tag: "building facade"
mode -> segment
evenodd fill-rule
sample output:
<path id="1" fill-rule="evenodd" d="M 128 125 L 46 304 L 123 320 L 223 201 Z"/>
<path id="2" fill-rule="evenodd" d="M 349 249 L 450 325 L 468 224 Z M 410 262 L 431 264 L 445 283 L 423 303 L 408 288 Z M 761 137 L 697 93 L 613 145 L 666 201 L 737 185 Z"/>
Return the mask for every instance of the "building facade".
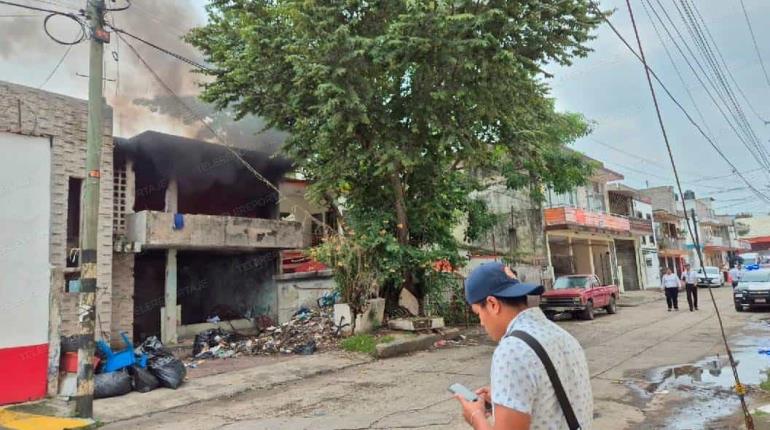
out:
<path id="1" fill-rule="evenodd" d="M 638 242 L 641 235 L 649 235 L 652 230 L 652 221 L 636 217 L 632 196 L 625 191 L 611 193 L 615 196 L 611 201 L 608 183 L 624 179 L 622 175 L 603 167 L 599 162 L 588 184 L 563 194 L 548 192 L 544 215 L 550 267 L 554 277 L 580 273 L 594 273 L 606 284 L 617 284 L 623 291 L 644 288 L 640 272 Z"/>
<path id="2" fill-rule="evenodd" d="M 115 233 L 118 252 L 116 259 L 124 268 L 112 282 L 121 286 L 120 308 L 122 329 L 131 332 L 137 341 L 156 334 L 165 342 L 175 344 L 179 338 L 190 337 L 209 327 L 210 321 L 228 320 L 237 328 L 253 326 L 254 319 L 266 317 L 273 321 L 278 319 L 278 295 L 274 277 L 278 272 L 281 250 L 301 248 L 306 244 L 301 222 L 280 220 L 278 183 L 290 164 L 254 151 L 239 150 L 235 153 L 220 145 L 154 132 L 145 132 L 129 139 L 117 139 L 115 164 L 124 194 L 115 197 Z"/>
<path id="3" fill-rule="evenodd" d="M 497 221 L 491 230 L 478 240 L 465 243 L 468 264 L 462 268 L 462 274 L 467 275 L 472 269 L 485 262 L 492 260 L 504 261 L 516 269 L 522 281 L 541 283 L 549 287 L 552 281 L 551 274 L 548 268 L 547 249 L 543 227 L 543 219 L 542 204 L 531 198 L 529 190 L 525 189 L 513 191 L 506 188 L 500 177 L 491 177 L 485 179 L 489 185 L 485 190 L 475 193 L 475 197 L 484 201 L 489 211 L 497 217 Z M 466 225 L 461 225 L 456 231 L 456 237 L 464 242 L 463 233 Z"/>
<path id="4" fill-rule="evenodd" d="M 80 198 L 85 176 L 87 109 L 86 101 L 8 83 L 0 82 L 0 147 L 4 156 L 0 158 L 0 187 L 3 203 L 0 207 L 0 285 L 3 301 L 0 326 L 0 404 L 37 399 L 57 390 L 60 347 L 60 336 L 76 335 L 78 328 L 77 296 L 79 276 Z M 97 280 L 98 286 L 96 324 L 97 336 L 109 339 L 113 319 L 111 302 L 112 284 L 112 142 L 111 110 L 105 106 L 105 126 L 103 131 L 101 181 L 97 249 Z M 17 328 L 24 321 L 24 331 Z"/>

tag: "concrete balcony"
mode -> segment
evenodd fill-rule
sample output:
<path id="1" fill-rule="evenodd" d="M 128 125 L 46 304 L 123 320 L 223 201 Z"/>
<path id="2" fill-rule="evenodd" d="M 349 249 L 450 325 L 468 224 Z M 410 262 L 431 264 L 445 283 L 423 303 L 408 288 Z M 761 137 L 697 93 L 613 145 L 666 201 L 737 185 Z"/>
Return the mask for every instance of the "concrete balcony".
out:
<path id="1" fill-rule="evenodd" d="M 583 209 L 571 207 L 558 207 L 554 208 L 549 208 L 544 210 L 545 225 L 547 230 L 551 230 L 570 229 L 588 231 L 605 232 L 611 234 L 619 234 L 627 236 L 631 234 L 631 226 L 628 218 L 612 215 L 605 213 L 588 211 Z"/>
<path id="2" fill-rule="evenodd" d="M 667 237 L 666 235 L 662 237 L 658 237 L 659 254 L 662 256 L 681 256 L 687 254 L 687 245 L 683 239 Z"/>
<path id="3" fill-rule="evenodd" d="M 628 218 L 630 225 L 630 230 L 634 233 L 645 235 L 651 235 L 653 232 L 653 225 L 651 220 L 647 219 L 631 217 L 632 218 Z"/>
<path id="4" fill-rule="evenodd" d="M 725 241 L 722 237 L 709 237 L 706 241 L 705 246 L 716 247 L 725 247 L 729 246 L 729 242 Z"/>
<path id="5" fill-rule="evenodd" d="M 302 230 L 300 222 L 223 216 L 198 215 L 182 214 L 182 226 L 174 227 L 174 214 L 154 211 L 143 211 L 127 215 L 127 240 L 138 243 L 143 249 L 215 250 L 252 251 L 271 249 L 294 249 L 304 247 Z"/>

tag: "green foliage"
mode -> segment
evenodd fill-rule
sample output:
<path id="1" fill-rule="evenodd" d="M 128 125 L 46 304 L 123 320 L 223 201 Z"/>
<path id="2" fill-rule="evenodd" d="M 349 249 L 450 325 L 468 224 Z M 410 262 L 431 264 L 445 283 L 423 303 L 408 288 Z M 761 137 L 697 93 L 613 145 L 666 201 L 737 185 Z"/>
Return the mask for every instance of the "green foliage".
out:
<path id="1" fill-rule="evenodd" d="M 493 224 L 485 206 L 470 196 L 482 186 L 471 173 L 477 170 L 502 172 L 510 189 L 528 186 L 537 197 L 543 186 L 561 190 L 583 183 L 590 169 L 581 156 L 565 149 L 564 145 L 589 132 L 589 126 L 579 114 L 557 113 L 543 78 L 545 63 L 569 64 L 572 58 L 588 54 L 586 43 L 600 18 L 591 11 L 589 0 L 453 1 L 423 1 L 405 0 L 321 2 L 298 0 L 212 0 L 208 7 L 208 25 L 193 30 L 186 39 L 202 51 L 213 68 L 201 98 L 222 109 L 231 108 L 239 118 L 253 113 L 266 119 L 268 126 L 290 132 L 284 152 L 296 162 L 298 170 L 313 183 L 308 194 L 322 204 L 342 203 L 348 235 L 340 247 L 367 251 L 363 254 L 335 255 L 327 249 L 320 254 L 348 266 L 353 258 L 370 271 L 364 283 L 376 280 L 390 298 L 404 285 L 421 298 L 429 291 L 423 281 L 435 260 L 445 259 L 459 266 L 458 245 L 452 229 L 467 215 L 470 220 L 465 237 L 480 237 Z"/>
<path id="2" fill-rule="evenodd" d="M 394 337 L 389 335 L 378 338 L 376 338 L 372 335 L 366 334 L 358 334 L 344 339 L 341 343 L 341 347 L 346 351 L 363 353 L 371 355 L 375 355 L 376 351 L 376 345 L 379 344 L 388 343 L 393 341 Z"/>
<path id="3" fill-rule="evenodd" d="M 439 316 L 444 318 L 446 324 L 451 326 L 458 325 L 478 323 L 478 319 L 465 301 L 463 281 L 451 273 L 434 273 L 429 275 L 426 283 L 428 284 L 427 314 L 430 316 Z"/>

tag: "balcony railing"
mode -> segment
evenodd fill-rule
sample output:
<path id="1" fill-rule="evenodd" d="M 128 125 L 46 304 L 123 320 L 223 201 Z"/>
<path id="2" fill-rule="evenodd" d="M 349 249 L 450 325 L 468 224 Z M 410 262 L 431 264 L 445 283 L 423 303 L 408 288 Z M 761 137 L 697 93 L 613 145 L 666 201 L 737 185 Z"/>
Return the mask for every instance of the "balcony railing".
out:
<path id="1" fill-rule="evenodd" d="M 633 218 L 628 218 L 630 224 L 630 228 L 632 232 L 648 235 L 653 233 L 653 226 L 652 221 L 647 219 L 639 218 L 631 217 Z"/>
<path id="2" fill-rule="evenodd" d="M 544 215 L 546 228 L 553 229 L 576 227 L 605 230 L 622 233 L 630 233 L 631 229 L 631 225 L 629 219 L 609 214 L 589 211 L 583 209 L 571 207 L 558 207 L 544 210 Z"/>
<path id="3" fill-rule="evenodd" d="M 663 250 L 685 250 L 686 248 L 685 241 L 681 239 L 663 236 L 658 238 L 659 248 Z"/>

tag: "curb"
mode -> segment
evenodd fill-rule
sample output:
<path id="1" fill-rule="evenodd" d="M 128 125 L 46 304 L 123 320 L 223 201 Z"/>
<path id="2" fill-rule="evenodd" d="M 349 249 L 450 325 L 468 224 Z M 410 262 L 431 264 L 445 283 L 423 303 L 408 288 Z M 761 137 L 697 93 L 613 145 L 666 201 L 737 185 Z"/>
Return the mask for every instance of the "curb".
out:
<path id="1" fill-rule="evenodd" d="M 445 340 L 457 338 L 460 334 L 460 330 L 456 328 L 445 329 L 442 334 L 421 334 L 411 337 L 398 338 L 391 342 L 377 345 L 375 355 L 378 359 L 390 358 L 432 348 L 435 342 L 441 340 Z"/>

